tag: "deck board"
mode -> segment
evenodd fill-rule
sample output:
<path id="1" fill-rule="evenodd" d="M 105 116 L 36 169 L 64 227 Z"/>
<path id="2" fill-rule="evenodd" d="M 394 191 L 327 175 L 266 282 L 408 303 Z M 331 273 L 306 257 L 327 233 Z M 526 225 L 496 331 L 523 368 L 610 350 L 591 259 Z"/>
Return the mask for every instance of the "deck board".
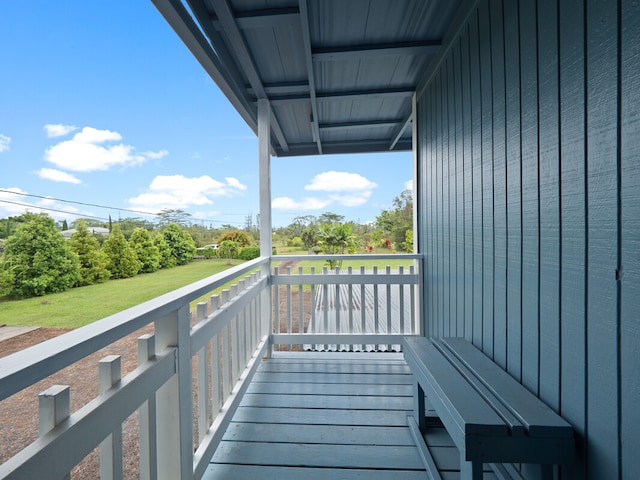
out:
<path id="1" fill-rule="evenodd" d="M 232 479 L 310 479 L 379 480 L 391 478 L 399 480 L 414 480 L 428 478 L 406 423 L 412 408 L 412 393 L 408 369 L 401 357 L 385 354 L 372 355 L 363 353 L 343 354 L 293 354 L 279 353 L 277 357 L 262 362 L 204 475 L 204 480 Z M 430 428 L 425 437 L 444 480 L 458 479 L 458 452 L 443 428 Z M 496 478 L 487 472 L 484 480 Z"/>

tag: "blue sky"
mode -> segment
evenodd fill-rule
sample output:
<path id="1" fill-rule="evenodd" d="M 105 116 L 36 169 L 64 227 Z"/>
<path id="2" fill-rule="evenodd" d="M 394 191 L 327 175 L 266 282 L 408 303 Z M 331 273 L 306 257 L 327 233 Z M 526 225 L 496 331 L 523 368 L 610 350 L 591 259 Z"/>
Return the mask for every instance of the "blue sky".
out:
<path id="1" fill-rule="evenodd" d="M 126 210 L 154 213 L 166 208 L 183 209 L 207 226 L 224 224 L 243 225 L 247 216 L 258 214 L 257 138 L 148 0 L 108 1 L 35 0 L 27 2 L 2 1 L 0 25 L 0 218 L 44 207 L 55 219 L 71 222 L 79 215 L 103 218 L 146 217 Z M 327 210 L 344 215 L 348 220 L 370 221 L 399 194 L 411 179 L 411 154 L 399 153 L 283 158 L 272 157 L 273 226 L 285 226 L 297 215 L 318 215 Z"/>

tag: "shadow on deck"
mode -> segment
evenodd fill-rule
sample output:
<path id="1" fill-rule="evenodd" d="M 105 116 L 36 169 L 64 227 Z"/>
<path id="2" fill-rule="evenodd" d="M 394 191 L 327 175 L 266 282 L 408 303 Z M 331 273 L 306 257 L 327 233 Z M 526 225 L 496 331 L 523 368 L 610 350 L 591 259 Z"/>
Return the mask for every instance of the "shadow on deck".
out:
<path id="1" fill-rule="evenodd" d="M 222 479 L 254 479 L 269 480 L 304 479 L 308 480 L 325 479 L 409 480 L 428 478 L 406 423 L 412 408 L 412 392 L 410 372 L 400 353 L 299 353 L 279 352 L 260 366 L 203 478 L 207 480 Z M 427 441 L 444 480 L 459 478 L 457 451 L 443 428 L 434 428 L 427 435 Z M 493 474 L 485 473 L 485 479 L 496 478 Z"/>

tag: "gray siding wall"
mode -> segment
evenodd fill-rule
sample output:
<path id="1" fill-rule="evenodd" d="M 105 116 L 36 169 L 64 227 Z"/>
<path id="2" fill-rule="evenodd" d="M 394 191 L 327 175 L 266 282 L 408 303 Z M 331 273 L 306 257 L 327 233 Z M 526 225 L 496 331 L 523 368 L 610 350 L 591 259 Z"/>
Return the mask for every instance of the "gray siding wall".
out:
<path id="1" fill-rule="evenodd" d="M 465 336 L 576 427 L 577 463 L 558 472 L 559 478 L 640 479 L 640 152 L 640 7 L 637 1 L 529 0 L 481 0 L 419 97 L 417 107 L 419 248 L 426 254 L 424 331 L 431 336 Z"/>

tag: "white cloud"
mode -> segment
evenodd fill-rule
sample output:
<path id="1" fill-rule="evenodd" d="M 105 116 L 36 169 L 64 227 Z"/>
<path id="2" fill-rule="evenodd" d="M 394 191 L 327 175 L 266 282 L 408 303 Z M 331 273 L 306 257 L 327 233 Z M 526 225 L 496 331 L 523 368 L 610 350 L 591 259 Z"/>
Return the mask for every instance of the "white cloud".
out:
<path id="1" fill-rule="evenodd" d="M 368 201 L 372 194 L 372 191 L 367 191 L 363 192 L 359 192 L 348 194 L 341 195 L 335 194 L 329 196 L 329 199 L 334 203 L 347 207 L 355 207 L 363 205 Z"/>
<path id="2" fill-rule="evenodd" d="M 63 182 L 75 184 L 79 184 L 82 183 L 78 178 L 72 175 L 62 171 L 53 169 L 43 168 L 36 172 L 40 178 L 51 180 L 57 182 Z"/>
<path id="3" fill-rule="evenodd" d="M 165 156 L 169 153 L 167 150 L 159 150 L 161 151 L 153 152 L 151 151 L 143 152 L 142 155 L 150 159 L 159 159 Z"/>
<path id="4" fill-rule="evenodd" d="M 78 172 L 103 171 L 115 166 L 134 166 L 142 163 L 148 158 L 159 158 L 158 155 L 165 155 L 164 151 L 141 154 L 134 153 L 135 147 L 120 143 L 113 145 L 101 145 L 110 142 L 117 142 L 123 138 L 119 133 L 108 130 L 100 130 L 90 127 L 84 127 L 81 131 L 75 134 L 72 139 L 63 141 L 47 149 L 45 153 L 45 159 L 60 169 Z"/>
<path id="5" fill-rule="evenodd" d="M 311 184 L 305 186 L 305 190 L 333 192 L 353 192 L 371 190 L 378 185 L 357 173 L 329 171 L 318 174 L 312 179 Z"/>
<path id="6" fill-rule="evenodd" d="M 233 196 L 248 188 L 234 178 L 227 178 L 225 183 L 218 181 L 207 175 L 190 178 L 179 175 L 171 176 L 156 176 L 146 192 L 128 200 L 130 205 L 146 211 L 157 212 L 163 209 L 184 209 L 194 205 L 210 205 L 214 202 L 210 198 L 224 196 Z"/>
<path id="7" fill-rule="evenodd" d="M 413 180 L 409 180 L 404 183 L 404 188 L 405 190 L 409 190 L 413 191 Z"/>
<path id="8" fill-rule="evenodd" d="M 9 147 L 11 140 L 11 138 L 5 135 L 0 134 L 0 153 L 6 151 L 7 151 L 11 148 Z"/>
<path id="9" fill-rule="evenodd" d="M 329 200 L 324 200 L 312 197 L 305 198 L 302 202 L 297 202 L 288 197 L 279 197 L 272 200 L 272 208 L 276 210 L 304 211 L 315 210 L 319 210 L 324 208 L 332 202 Z"/>
<path id="10" fill-rule="evenodd" d="M 52 138 L 64 136 L 78 129 L 78 127 L 69 125 L 55 124 L 46 124 L 44 128 L 49 138 Z"/>

